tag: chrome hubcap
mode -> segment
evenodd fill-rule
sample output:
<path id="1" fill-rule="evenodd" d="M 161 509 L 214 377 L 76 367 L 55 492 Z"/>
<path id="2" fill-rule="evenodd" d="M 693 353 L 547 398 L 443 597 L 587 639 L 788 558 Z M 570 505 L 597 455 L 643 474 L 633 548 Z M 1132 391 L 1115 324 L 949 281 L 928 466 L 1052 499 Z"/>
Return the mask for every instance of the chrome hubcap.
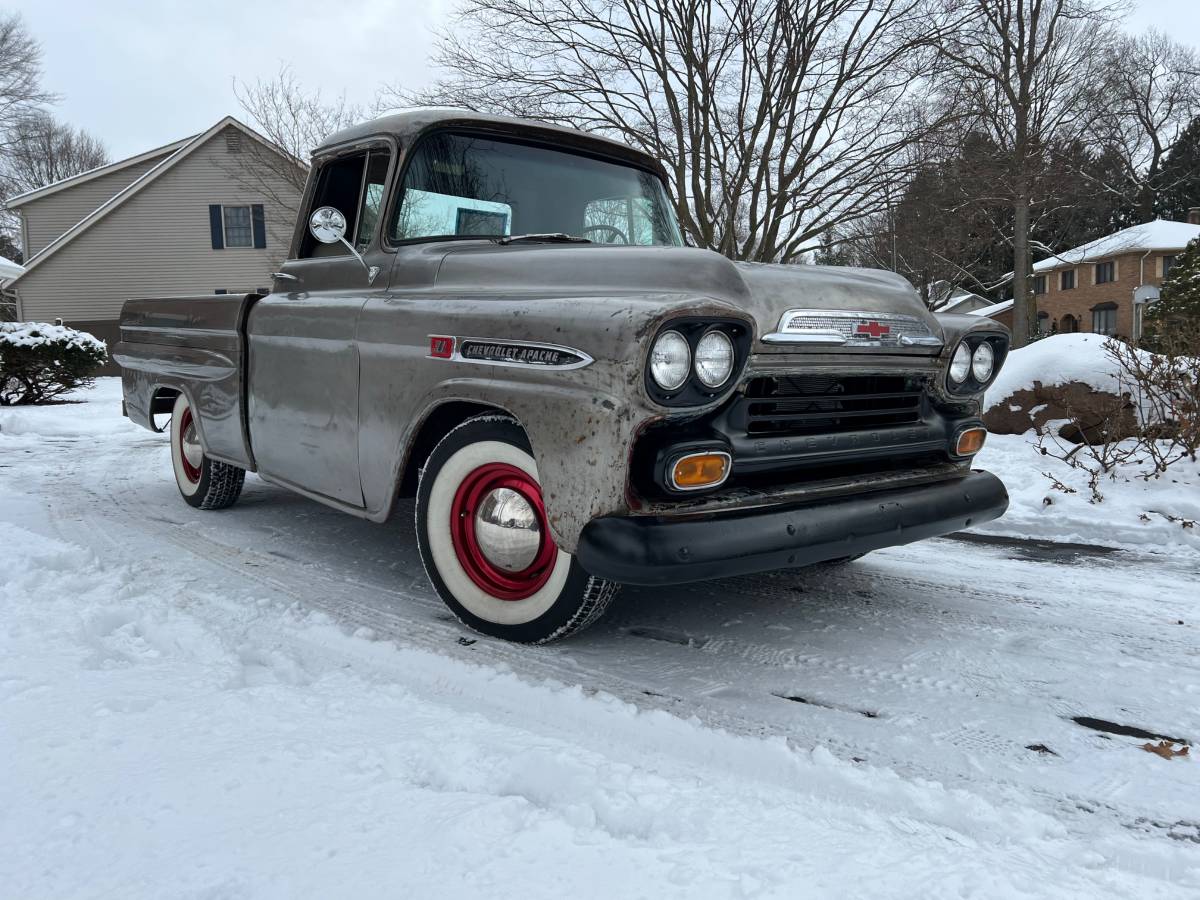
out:
<path id="1" fill-rule="evenodd" d="M 506 572 L 521 572 L 529 568 L 537 557 L 541 542 L 541 533 L 537 513 L 531 504 L 517 491 L 504 487 L 491 490 L 479 504 L 475 517 L 475 533 L 479 548 L 489 562 Z"/>
<path id="2" fill-rule="evenodd" d="M 203 450 L 199 441 L 194 421 L 189 419 L 186 426 L 180 436 L 181 449 L 184 457 L 192 468 L 199 469 L 203 461 Z"/>

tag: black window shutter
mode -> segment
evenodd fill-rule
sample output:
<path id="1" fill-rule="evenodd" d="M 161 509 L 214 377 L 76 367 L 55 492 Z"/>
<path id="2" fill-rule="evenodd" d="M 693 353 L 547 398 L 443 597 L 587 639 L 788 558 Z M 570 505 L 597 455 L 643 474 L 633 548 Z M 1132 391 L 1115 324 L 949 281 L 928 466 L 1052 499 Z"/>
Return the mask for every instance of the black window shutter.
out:
<path id="1" fill-rule="evenodd" d="M 266 238 L 265 229 L 264 208 L 262 204 L 253 204 L 251 207 L 253 234 L 253 246 L 258 249 L 262 249 L 266 248 Z"/>
<path id="2" fill-rule="evenodd" d="M 212 248 L 216 250 L 224 249 L 222 221 L 222 207 L 219 205 L 209 205 L 210 225 Z"/>

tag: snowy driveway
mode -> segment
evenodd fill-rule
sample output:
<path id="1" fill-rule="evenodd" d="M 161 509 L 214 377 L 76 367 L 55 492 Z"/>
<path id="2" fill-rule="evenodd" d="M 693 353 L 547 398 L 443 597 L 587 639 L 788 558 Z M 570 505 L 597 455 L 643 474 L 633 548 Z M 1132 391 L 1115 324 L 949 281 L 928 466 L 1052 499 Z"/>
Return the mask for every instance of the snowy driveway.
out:
<path id="1" fill-rule="evenodd" d="M 1140 748 L 1151 739 L 1200 740 L 1197 558 L 948 538 L 879 552 L 851 565 L 656 590 L 626 589 L 600 624 L 577 639 L 544 648 L 516 648 L 465 631 L 427 586 L 413 543 L 410 508 L 384 527 L 358 521 L 249 478 L 243 498 L 230 512 L 200 513 L 177 498 L 166 441 L 119 419 L 119 384 L 105 379 L 84 405 L 0 412 L 0 758 L 13 761 L 0 776 L 0 881 L 24 896 L 478 896 L 692 896 L 1144 896 L 1147 891 L 1200 890 L 1200 770 L 1194 757 L 1167 761 Z"/>

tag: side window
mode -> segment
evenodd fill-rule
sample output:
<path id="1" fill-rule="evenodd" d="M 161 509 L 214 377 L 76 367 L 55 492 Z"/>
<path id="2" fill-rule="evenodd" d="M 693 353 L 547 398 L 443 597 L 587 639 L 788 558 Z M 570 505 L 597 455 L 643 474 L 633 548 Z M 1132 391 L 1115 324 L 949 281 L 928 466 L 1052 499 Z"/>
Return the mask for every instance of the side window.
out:
<path id="1" fill-rule="evenodd" d="M 328 206 L 338 209 L 346 219 L 346 236 L 361 251 L 369 245 L 375 229 L 383 200 L 389 156 L 386 150 L 375 150 L 337 158 L 324 164 L 317 177 L 317 184 L 305 221 L 318 208 Z M 298 258 L 306 258 L 349 255 L 348 249 L 341 243 L 323 244 L 315 239 L 305 227 Z"/>
<path id="2" fill-rule="evenodd" d="M 390 154 L 383 150 L 374 150 L 368 154 L 355 240 L 355 245 L 360 253 L 365 251 L 370 244 L 376 230 L 384 199 Z"/>

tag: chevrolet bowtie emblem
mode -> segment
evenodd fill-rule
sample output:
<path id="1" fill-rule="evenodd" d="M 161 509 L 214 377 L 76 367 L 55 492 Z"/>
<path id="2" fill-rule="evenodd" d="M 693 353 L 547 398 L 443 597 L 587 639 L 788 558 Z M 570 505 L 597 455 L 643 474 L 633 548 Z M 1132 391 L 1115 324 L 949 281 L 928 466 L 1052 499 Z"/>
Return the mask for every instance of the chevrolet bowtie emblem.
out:
<path id="1" fill-rule="evenodd" d="M 884 325 L 877 321 L 869 321 L 858 324 L 856 330 L 856 334 L 867 335 L 875 339 L 890 334 L 891 330 L 890 326 Z"/>

